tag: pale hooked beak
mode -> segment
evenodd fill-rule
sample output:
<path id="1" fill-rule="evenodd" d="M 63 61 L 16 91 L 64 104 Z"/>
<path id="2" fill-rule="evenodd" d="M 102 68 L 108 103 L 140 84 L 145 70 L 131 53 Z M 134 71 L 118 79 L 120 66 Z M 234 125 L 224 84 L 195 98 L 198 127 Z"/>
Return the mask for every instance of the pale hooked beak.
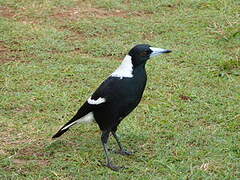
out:
<path id="1" fill-rule="evenodd" d="M 165 49 L 160 48 L 150 47 L 151 51 L 152 49 L 152 54 L 151 52 L 150 57 L 152 57 L 165 53 L 169 53 L 173 51 Z"/>

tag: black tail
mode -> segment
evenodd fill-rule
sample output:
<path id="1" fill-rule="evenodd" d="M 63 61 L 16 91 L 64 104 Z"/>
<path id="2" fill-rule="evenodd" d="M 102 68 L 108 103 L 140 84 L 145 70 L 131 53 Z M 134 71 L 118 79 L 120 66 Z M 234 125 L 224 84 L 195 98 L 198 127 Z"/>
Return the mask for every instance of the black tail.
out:
<path id="1" fill-rule="evenodd" d="M 60 129 L 52 138 L 56 138 L 61 136 L 63 134 L 72 126 L 77 123 L 76 121 L 90 112 L 91 112 L 91 109 L 88 103 L 86 101 L 83 106 L 79 109 L 75 116 Z"/>
<path id="2" fill-rule="evenodd" d="M 58 138 L 59 137 L 66 132 L 69 128 L 63 130 L 61 129 L 53 136 L 51 137 L 54 138 Z"/>
<path id="3" fill-rule="evenodd" d="M 67 131 L 69 130 L 69 128 L 75 124 L 76 124 L 76 120 L 79 118 L 75 115 L 72 119 L 63 126 L 52 138 L 56 138 L 59 137 Z"/>

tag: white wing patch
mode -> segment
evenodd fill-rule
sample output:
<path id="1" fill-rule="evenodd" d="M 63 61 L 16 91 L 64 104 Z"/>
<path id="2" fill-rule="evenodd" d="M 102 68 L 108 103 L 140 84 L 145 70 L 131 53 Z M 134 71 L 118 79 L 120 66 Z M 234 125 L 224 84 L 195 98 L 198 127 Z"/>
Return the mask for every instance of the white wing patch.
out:
<path id="1" fill-rule="evenodd" d="M 119 77 L 121 79 L 124 77 L 132 78 L 133 76 L 132 71 L 133 73 L 133 69 L 132 58 L 130 55 L 126 55 L 121 64 L 111 75 L 113 77 Z"/>
<path id="2" fill-rule="evenodd" d="M 87 101 L 89 104 L 96 105 L 106 102 L 106 99 L 101 97 L 100 96 L 97 100 L 91 99 L 91 96 Z"/>
<path id="3" fill-rule="evenodd" d="M 94 112 L 91 112 L 89 113 L 76 121 L 73 122 L 62 129 L 63 130 L 64 130 L 74 125 L 74 124 L 83 123 L 89 123 L 95 121 L 95 119 L 93 113 Z"/>

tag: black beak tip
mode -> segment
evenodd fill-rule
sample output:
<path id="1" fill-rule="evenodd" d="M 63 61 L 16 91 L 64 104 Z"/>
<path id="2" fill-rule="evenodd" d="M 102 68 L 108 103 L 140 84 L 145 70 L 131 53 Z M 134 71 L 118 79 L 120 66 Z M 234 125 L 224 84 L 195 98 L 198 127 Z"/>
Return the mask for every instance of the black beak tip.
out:
<path id="1" fill-rule="evenodd" d="M 173 51 L 171 50 L 167 50 L 163 53 L 171 53 Z"/>

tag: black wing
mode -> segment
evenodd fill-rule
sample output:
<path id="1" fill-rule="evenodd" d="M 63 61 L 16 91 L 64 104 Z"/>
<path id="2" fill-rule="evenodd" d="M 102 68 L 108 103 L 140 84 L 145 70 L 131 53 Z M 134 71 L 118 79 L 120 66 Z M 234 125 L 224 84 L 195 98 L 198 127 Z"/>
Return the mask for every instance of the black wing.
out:
<path id="1" fill-rule="evenodd" d="M 111 102 L 114 97 L 110 96 L 113 94 L 115 87 L 114 89 L 114 81 L 110 77 L 104 81 L 97 89 L 90 98 L 93 100 L 97 100 L 99 98 L 104 98 L 106 101 L 104 103 L 96 104 L 91 104 L 86 101 L 81 107 L 72 119 L 65 124 L 52 138 L 56 138 L 61 136 L 63 134 L 71 127 L 78 122 L 77 121 L 77 120 L 85 116 L 89 113 L 93 111 L 97 108 L 102 107 L 103 104 L 107 102 Z M 113 87 L 111 87 L 112 85 Z"/>

